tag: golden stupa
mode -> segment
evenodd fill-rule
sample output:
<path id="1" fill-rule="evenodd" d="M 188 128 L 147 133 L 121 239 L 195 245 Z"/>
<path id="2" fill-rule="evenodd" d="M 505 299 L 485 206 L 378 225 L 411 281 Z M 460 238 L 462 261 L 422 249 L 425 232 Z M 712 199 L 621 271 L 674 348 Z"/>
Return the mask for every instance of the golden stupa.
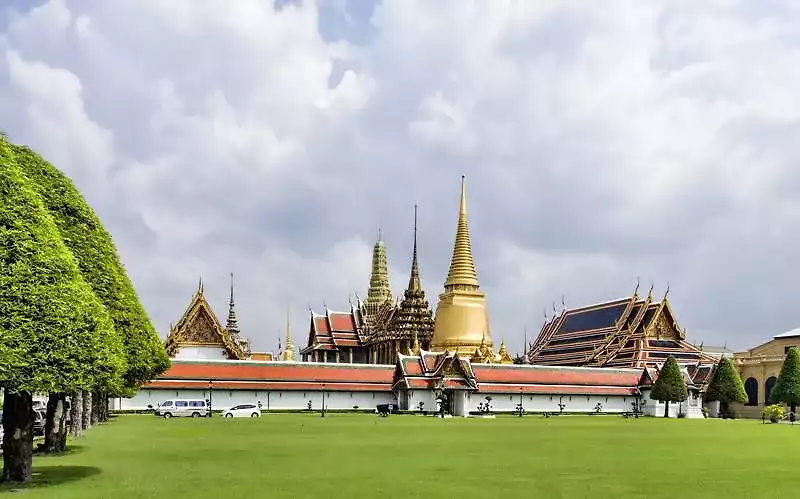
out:
<path id="1" fill-rule="evenodd" d="M 462 175 L 460 205 L 456 236 L 450 268 L 444 285 L 445 291 L 439 297 L 435 317 L 435 327 L 430 346 L 432 351 L 446 350 L 471 356 L 478 347 L 492 348 L 485 297 L 484 293 L 480 292 L 475 265 L 472 254 L 467 221 L 465 183 L 465 179 Z"/>

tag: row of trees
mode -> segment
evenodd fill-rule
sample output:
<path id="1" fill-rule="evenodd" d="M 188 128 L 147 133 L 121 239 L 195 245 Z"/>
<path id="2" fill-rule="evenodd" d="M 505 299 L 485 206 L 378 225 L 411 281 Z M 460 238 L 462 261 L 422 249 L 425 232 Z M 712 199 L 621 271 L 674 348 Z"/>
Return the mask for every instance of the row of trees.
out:
<path id="1" fill-rule="evenodd" d="M 68 430 L 77 435 L 93 422 L 105 420 L 108 396 L 131 396 L 139 385 L 166 371 L 170 364 L 160 340 L 139 301 L 107 231 L 69 179 L 27 147 L 13 145 L 2 135 L 0 144 L 0 384 L 5 392 L 4 408 L 3 481 L 25 482 L 29 479 L 33 451 L 32 396 L 38 393 L 49 393 L 44 451 L 61 452 L 65 450 Z M 66 397 L 71 399 L 71 429 L 67 428 Z"/>
<path id="2" fill-rule="evenodd" d="M 734 367 L 730 358 L 723 357 L 717 365 L 713 376 L 705 395 L 705 401 L 718 401 L 720 405 L 720 417 L 727 418 L 733 418 L 732 403 L 746 403 L 747 396 L 740 376 Z M 788 351 L 776 383 L 770 395 L 770 399 L 773 404 L 781 403 L 789 405 L 791 412 L 795 412 L 796 406 L 800 404 L 800 350 L 792 346 Z M 653 386 L 652 398 L 665 403 L 665 417 L 668 417 L 669 402 L 681 402 L 687 399 L 688 393 L 685 381 L 676 360 L 670 355 L 659 373 L 659 377 Z"/>

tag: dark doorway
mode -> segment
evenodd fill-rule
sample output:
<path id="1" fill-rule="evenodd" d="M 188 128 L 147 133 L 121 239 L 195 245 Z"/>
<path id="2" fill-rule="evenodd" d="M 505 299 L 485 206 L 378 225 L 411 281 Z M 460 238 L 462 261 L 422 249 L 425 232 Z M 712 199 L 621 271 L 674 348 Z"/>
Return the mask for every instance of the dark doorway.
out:
<path id="1" fill-rule="evenodd" d="M 777 381 L 776 377 L 772 376 L 767 379 L 765 385 L 765 397 L 764 401 L 765 405 L 770 405 L 771 403 L 770 399 L 772 391 Z"/>
<path id="2" fill-rule="evenodd" d="M 748 400 L 745 405 L 750 406 L 758 406 L 758 383 L 756 379 L 751 377 L 745 381 L 744 385 Z"/>

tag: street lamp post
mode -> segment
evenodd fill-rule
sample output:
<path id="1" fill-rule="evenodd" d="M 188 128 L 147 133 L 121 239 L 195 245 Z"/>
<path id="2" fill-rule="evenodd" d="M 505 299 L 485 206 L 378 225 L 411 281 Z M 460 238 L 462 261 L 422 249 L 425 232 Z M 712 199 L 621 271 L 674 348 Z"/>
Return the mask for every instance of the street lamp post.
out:
<path id="1" fill-rule="evenodd" d="M 209 379 L 208 385 L 209 389 L 208 412 L 208 417 L 211 418 L 213 413 L 212 403 L 213 399 L 213 382 Z"/>

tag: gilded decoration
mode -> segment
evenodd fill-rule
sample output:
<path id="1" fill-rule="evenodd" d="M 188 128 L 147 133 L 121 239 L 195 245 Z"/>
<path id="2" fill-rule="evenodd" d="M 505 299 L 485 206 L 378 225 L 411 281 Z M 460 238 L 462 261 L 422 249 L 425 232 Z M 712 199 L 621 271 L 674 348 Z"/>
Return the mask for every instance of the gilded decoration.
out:
<path id="1" fill-rule="evenodd" d="M 228 358 L 242 360 L 246 358 L 249 354 L 246 341 L 234 338 L 226 329 L 222 327 L 213 311 L 203 295 L 203 288 L 201 282 L 189 306 L 177 324 L 172 328 L 165 342 L 165 348 L 168 355 L 175 356 L 182 346 L 198 345 L 203 346 L 218 346 L 225 349 Z"/>
<path id="2" fill-rule="evenodd" d="M 466 207 L 466 190 L 465 179 L 462 175 L 460 202 L 456 234 L 449 272 L 444 285 L 444 292 L 439 297 L 435 318 L 434 330 L 430 348 L 434 350 L 442 350 L 471 351 L 485 342 L 490 349 L 493 345 L 490 335 L 485 296 L 479 289 L 477 274 L 471 248 Z"/>
<path id="3" fill-rule="evenodd" d="M 202 345 L 225 345 L 217 333 L 216 329 L 205 311 L 200 309 L 188 326 L 183 336 L 184 342 Z"/>

